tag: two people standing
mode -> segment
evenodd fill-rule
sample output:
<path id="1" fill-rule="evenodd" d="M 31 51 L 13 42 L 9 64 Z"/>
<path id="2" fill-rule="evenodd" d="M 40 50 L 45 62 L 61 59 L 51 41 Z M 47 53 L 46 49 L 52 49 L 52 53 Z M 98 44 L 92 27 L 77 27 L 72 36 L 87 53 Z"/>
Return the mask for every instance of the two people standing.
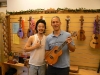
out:
<path id="1" fill-rule="evenodd" d="M 49 51 L 53 49 L 53 47 L 58 46 L 59 46 L 65 41 L 67 42 L 65 46 L 62 49 L 62 55 L 61 55 L 56 63 L 57 64 L 51 65 L 48 64 L 47 73 L 47 75 L 69 75 L 69 68 L 70 66 L 69 59 L 70 61 L 69 56 L 69 50 L 73 52 L 75 51 L 75 45 L 71 37 L 71 34 L 68 32 L 61 30 L 61 22 L 59 17 L 58 16 L 54 16 L 51 20 L 51 25 L 53 29 L 53 32 L 46 37 L 44 34 L 46 27 L 46 23 L 41 23 L 40 21 L 45 21 L 43 20 L 39 20 L 37 21 L 36 25 L 36 29 L 37 33 L 34 35 L 30 37 L 29 38 L 26 44 L 24 49 L 26 52 L 29 51 L 31 52 L 29 61 L 30 67 L 29 71 L 29 75 L 37 75 L 36 72 L 37 74 L 36 70 L 37 72 L 38 70 L 38 75 L 44 75 L 45 75 L 45 51 Z M 30 44 L 33 43 L 33 45 Z M 38 22 L 39 21 L 39 24 Z"/>

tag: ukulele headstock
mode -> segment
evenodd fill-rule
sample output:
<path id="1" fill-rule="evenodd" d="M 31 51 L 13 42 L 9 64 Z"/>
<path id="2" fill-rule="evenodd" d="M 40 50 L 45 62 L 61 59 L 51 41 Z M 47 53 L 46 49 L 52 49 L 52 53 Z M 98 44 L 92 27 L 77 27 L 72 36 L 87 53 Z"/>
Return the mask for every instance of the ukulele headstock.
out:
<path id="1" fill-rule="evenodd" d="M 32 20 L 32 16 L 30 16 L 28 21 L 31 21 Z"/>
<path id="2" fill-rule="evenodd" d="M 99 15 L 97 15 L 95 20 L 97 23 L 100 19 Z"/>
<path id="3" fill-rule="evenodd" d="M 83 27 L 84 17 L 82 16 L 80 16 L 80 19 L 79 19 L 81 23 L 81 30 Z"/>
<path id="4" fill-rule="evenodd" d="M 69 15 L 65 17 L 67 18 L 65 19 L 67 23 L 66 30 L 68 33 L 69 31 L 69 26 L 70 16 Z"/>
<path id="5" fill-rule="evenodd" d="M 22 17 L 20 16 L 18 21 L 22 21 Z"/>
<path id="6" fill-rule="evenodd" d="M 82 22 L 84 21 L 84 17 L 82 16 L 81 15 L 79 20 Z"/>
<path id="7" fill-rule="evenodd" d="M 68 16 L 70 15 L 66 16 L 66 21 L 70 21 L 70 16 Z"/>

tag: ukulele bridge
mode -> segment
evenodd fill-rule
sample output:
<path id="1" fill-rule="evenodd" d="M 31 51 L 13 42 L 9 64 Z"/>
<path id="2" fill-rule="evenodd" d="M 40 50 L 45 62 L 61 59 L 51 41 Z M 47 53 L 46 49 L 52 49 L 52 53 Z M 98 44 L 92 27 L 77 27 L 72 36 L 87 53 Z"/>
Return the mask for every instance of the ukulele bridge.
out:
<path id="1" fill-rule="evenodd" d="M 50 58 L 53 59 L 53 57 L 54 56 L 50 55 Z"/>
<path id="2" fill-rule="evenodd" d="M 59 50 L 55 50 L 54 53 L 56 54 L 58 51 Z"/>
<path id="3" fill-rule="evenodd" d="M 93 44 L 99 44 L 97 42 L 93 42 Z"/>

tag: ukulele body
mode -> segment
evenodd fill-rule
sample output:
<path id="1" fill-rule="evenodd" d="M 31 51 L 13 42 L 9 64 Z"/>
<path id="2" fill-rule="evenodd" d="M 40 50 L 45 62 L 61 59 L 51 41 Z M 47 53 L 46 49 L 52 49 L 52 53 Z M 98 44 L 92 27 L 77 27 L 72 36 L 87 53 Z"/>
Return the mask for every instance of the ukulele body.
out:
<path id="1" fill-rule="evenodd" d="M 30 36 L 34 34 L 32 30 L 33 29 L 28 29 L 27 34 L 28 39 Z"/>
<path id="2" fill-rule="evenodd" d="M 86 39 L 85 32 L 84 30 L 79 30 L 78 32 L 77 39 L 81 41 L 84 41 Z"/>
<path id="3" fill-rule="evenodd" d="M 29 29 L 27 31 L 27 35 L 28 39 L 31 35 L 34 35 L 35 31 L 35 22 L 32 17 L 33 16 L 30 16 L 28 22 L 29 20 Z"/>
<path id="4" fill-rule="evenodd" d="M 24 27 L 24 21 L 21 16 L 20 18 L 19 16 L 19 21 L 18 19 L 19 23 L 19 28 L 17 34 L 19 38 L 24 38 L 24 31 L 23 33 Z"/>
<path id="5" fill-rule="evenodd" d="M 24 37 L 24 33 L 22 29 L 23 28 L 19 28 L 18 32 L 17 33 L 18 37 L 23 38 Z"/>
<path id="6" fill-rule="evenodd" d="M 56 46 L 51 50 L 46 52 L 45 57 L 45 61 L 50 65 L 51 65 L 55 64 L 58 60 L 59 56 L 63 55 L 62 54 L 62 50 L 61 50 L 57 52 L 58 48 L 58 46 Z"/>
<path id="7" fill-rule="evenodd" d="M 93 34 L 92 37 L 92 41 L 90 42 L 90 46 L 93 48 L 98 49 L 96 48 L 100 48 L 100 34 L 95 34 L 97 35 Z"/>

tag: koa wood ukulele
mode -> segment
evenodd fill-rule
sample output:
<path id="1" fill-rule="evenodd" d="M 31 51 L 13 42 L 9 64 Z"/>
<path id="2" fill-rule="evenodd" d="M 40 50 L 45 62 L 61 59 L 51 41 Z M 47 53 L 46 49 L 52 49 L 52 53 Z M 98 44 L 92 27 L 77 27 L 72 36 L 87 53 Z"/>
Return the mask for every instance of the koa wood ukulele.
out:
<path id="1" fill-rule="evenodd" d="M 94 22 L 94 29 L 92 37 L 93 38 L 91 42 L 90 41 L 90 46 L 93 48 L 97 49 L 100 48 L 100 18 L 97 14 L 95 21 Z"/>
<path id="2" fill-rule="evenodd" d="M 62 54 L 62 48 L 63 48 L 65 44 L 67 44 L 66 40 L 65 42 L 64 42 L 59 46 L 54 46 L 53 49 L 45 53 L 45 61 L 50 65 L 51 65 L 55 64 L 58 60 L 58 59 Z M 75 34 L 70 35 L 73 37 L 74 35 Z M 69 35 L 69 37 L 70 37 L 70 36 Z"/>
<path id="3" fill-rule="evenodd" d="M 85 32 L 83 29 L 83 26 L 84 20 L 83 16 L 80 16 L 80 20 L 79 18 L 81 26 L 79 32 L 78 30 L 77 38 L 78 40 L 83 41 L 86 39 Z"/>
<path id="4" fill-rule="evenodd" d="M 24 36 L 24 32 L 23 31 L 24 27 L 23 29 L 24 25 L 24 21 L 21 16 L 20 18 L 19 16 L 19 21 L 18 19 L 19 23 L 19 28 L 17 34 L 19 38 L 23 38 Z"/>

